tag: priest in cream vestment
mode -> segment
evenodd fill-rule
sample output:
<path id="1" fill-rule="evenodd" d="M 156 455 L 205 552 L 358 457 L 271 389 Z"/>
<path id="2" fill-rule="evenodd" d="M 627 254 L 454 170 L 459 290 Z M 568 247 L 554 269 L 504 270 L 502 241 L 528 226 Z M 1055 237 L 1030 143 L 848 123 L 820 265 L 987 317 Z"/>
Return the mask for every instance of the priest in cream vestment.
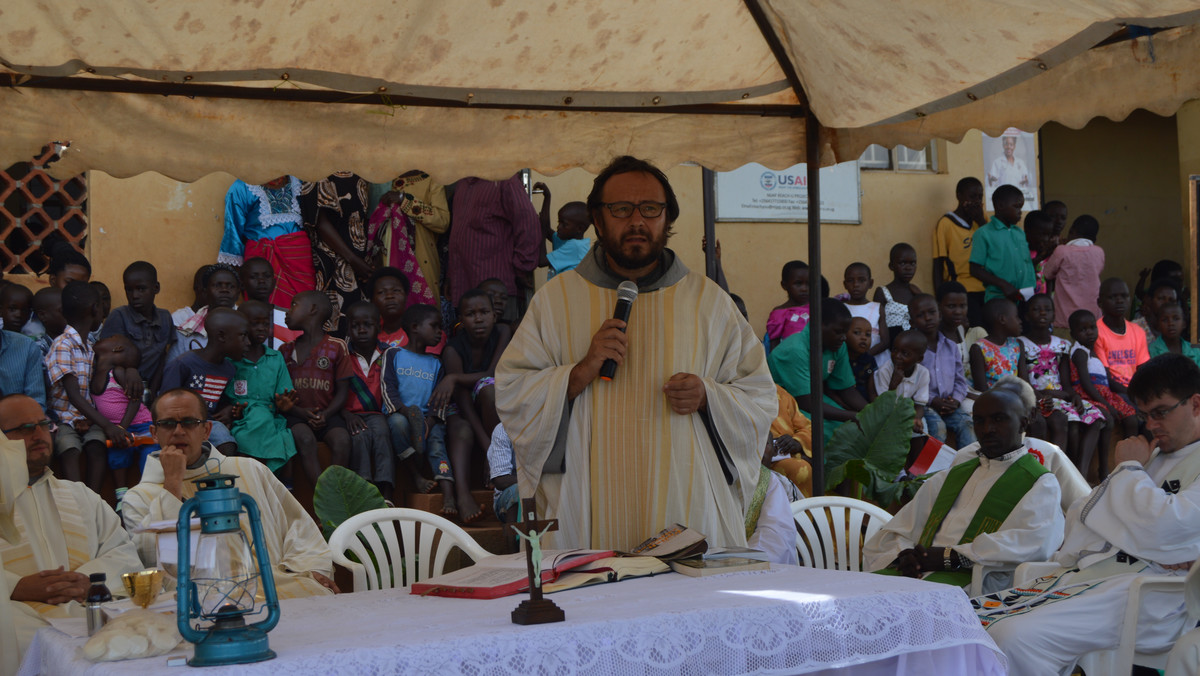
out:
<path id="1" fill-rule="evenodd" d="M 552 278 L 536 295 L 496 369 L 497 409 L 514 445 L 520 496 L 536 498 L 539 516 L 559 519 L 559 532 L 549 534 L 554 547 L 630 548 L 674 522 L 702 531 L 714 546 L 745 545 L 745 512 L 757 484 L 761 454 L 779 405 L 761 344 L 726 292 L 702 275 L 689 271 L 665 244 L 679 207 L 665 175 L 648 163 L 623 156 L 598 176 L 587 203 L 600 239 L 576 269 Z M 611 319 L 620 282 L 635 281 L 640 290 L 627 323 Z M 619 364 L 611 381 L 598 377 L 606 358 Z"/>
<path id="2" fill-rule="evenodd" d="M 115 596 L 123 596 L 121 574 L 143 569 L 134 546 L 115 512 L 102 499 L 81 483 L 57 479 L 47 467 L 52 446 L 50 423 L 38 402 L 24 395 L 9 395 L 0 401 L 0 428 L 9 439 L 24 441 L 25 459 L 20 463 L 6 443 L 0 473 L 0 559 L 3 563 L 6 626 L 0 627 L 0 644 L 6 655 L 0 662 L 6 669 L 10 661 L 8 647 L 14 635 L 18 653 L 24 653 L 37 630 L 48 625 L 45 618 L 84 616 L 82 602 L 89 587 L 88 577 L 91 573 L 106 572 L 109 587 Z"/>
<path id="3" fill-rule="evenodd" d="M 253 498 L 259 507 L 265 539 L 279 598 L 289 598 L 327 594 L 337 589 L 331 579 L 333 574 L 332 553 L 313 520 L 287 490 L 262 463 L 252 458 L 223 456 L 205 440 L 208 422 L 186 428 L 193 421 L 203 421 L 205 409 L 201 400 L 191 390 L 172 390 L 161 395 L 154 405 L 153 431 L 163 450 L 148 456 L 140 483 L 126 492 L 121 515 L 130 531 L 157 521 L 177 519 L 184 501 L 195 495 L 197 487 L 192 480 L 217 471 L 237 476 L 236 487 Z M 135 536 L 139 550 L 149 566 L 156 565 L 156 533 L 142 533 Z M 250 538 L 248 524 L 243 518 L 243 529 Z"/>

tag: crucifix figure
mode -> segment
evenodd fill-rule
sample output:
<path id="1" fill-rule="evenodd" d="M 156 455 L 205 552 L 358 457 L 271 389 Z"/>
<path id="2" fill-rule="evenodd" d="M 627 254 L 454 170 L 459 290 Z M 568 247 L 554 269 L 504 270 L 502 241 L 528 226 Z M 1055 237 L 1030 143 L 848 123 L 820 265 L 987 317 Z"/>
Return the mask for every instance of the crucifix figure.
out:
<path id="1" fill-rule="evenodd" d="M 520 540 L 525 541 L 525 547 L 530 588 L 530 598 L 522 602 L 511 614 L 512 622 L 525 625 L 562 621 L 566 618 L 564 612 L 551 601 L 543 597 L 541 582 L 541 537 L 548 532 L 557 530 L 557 520 L 537 520 L 534 499 L 526 498 L 521 501 L 520 518 L 519 522 L 511 525 Z"/>

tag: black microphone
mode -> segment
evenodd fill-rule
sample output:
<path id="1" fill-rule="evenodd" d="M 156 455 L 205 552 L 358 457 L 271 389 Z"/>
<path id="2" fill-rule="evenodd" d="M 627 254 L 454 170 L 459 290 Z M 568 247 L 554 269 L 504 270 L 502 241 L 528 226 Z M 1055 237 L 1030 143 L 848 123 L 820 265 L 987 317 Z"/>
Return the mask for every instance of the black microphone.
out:
<path id="1" fill-rule="evenodd" d="M 634 282 L 626 280 L 618 286 L 617 293 L 618 299 L 614 313 L 613 318 L 623 321 L 628 322 L 633 302 L 638 294 L 638 287 Z M 600 373 L 600 379 L 610 382 L 614 376 L 618 364 L 613 359 L 606 359 L 602 366 Z"/>

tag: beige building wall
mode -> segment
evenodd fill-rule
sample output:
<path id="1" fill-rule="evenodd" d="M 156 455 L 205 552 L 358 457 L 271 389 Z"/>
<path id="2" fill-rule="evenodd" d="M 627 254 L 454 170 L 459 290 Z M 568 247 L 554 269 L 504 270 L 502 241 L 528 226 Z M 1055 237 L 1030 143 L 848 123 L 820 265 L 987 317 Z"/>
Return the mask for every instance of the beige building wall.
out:
<path id="1" fill-rule="evenodd" d="M 1158 116 L 1145 111 L 1136 111 L 1121 123 L 1097 118 L 1078 131 L 1050 123 L 1041 129 L 1044 195 L 1047 200 L 1060 199 L 1068 205 L 1070 221 L 1082 214 L 1092 214 L 1100 223 L 1098 242 L 1106 252 L 1105 277 L 1114 276 L 1127 280 L 1132 289 L 1141 270 L 1166 257 L 1186 264 L 1187 231 L 1184 227 L 1180 173 L 1187 174 L 1180 162 L 1185 134 L 1178 132 L 1176 118 Z M 1191 102 L 1187 116 L 1193 140 L 1200 135 L 1200 113 Z M 1194 141 L 1189 150 L 1192 163 L 1200 163 Z"/>
<path id="2" fill-rule="evenodd" d="M 234 178 L 227 174 L 213 174 L 191 184 L 181 183 L 152 172 L 126 179 L 116 179 L 102 172 L 89 172 L 90 256 L 93 266 L 93 279 L 107 283 L 112 291 L 114 306 L 125 304 L 121 278 L 125 266 L 138 259 L 149 261 L 157 268 L 161 290 L 155 304 L 171 311 L 192 302 L 192 276 L 198 268 L 215 261 L 223 230 L 224 195 Z"/>

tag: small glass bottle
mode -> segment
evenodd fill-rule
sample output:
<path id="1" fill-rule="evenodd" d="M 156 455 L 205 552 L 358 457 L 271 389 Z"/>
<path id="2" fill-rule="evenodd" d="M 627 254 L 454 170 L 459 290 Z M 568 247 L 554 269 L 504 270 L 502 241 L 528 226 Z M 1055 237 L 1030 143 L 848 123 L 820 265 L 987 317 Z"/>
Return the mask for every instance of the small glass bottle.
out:
<path id="1" fill-rule="evenodd" d="M 91 584 L 86 600 L 86 613 L 89 637 L 94 634 L 106 623 L 102 608 L 102 604 L 114 600 L 106 584 L 106 573 L 100 572 L 90 574 L 89 579 Z"/>

